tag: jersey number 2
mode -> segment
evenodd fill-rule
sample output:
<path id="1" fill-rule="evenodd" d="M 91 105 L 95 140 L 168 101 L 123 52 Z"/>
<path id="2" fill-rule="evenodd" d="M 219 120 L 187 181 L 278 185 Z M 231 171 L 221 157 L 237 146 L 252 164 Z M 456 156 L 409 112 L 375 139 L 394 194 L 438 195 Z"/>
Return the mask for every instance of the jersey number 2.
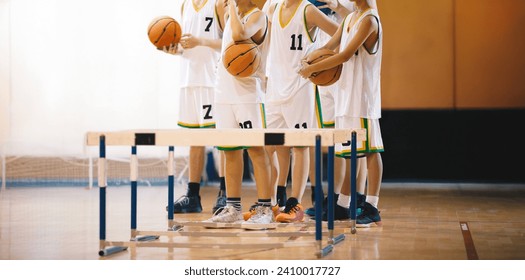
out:
<path id="1" fill-rule="evenodd" d="M 203 105 L 203 110 L 204 108 L 205 114 L 204 119 L 211 119 L 214 117 L 211 115 L 212 105 Z"/>

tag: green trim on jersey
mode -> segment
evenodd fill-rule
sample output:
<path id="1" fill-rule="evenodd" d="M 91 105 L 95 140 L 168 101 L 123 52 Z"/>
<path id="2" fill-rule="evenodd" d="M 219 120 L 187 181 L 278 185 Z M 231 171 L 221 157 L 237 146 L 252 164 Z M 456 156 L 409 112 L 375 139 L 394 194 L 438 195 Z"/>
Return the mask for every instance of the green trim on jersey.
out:
<path id="1" fill-rule="evenodd" d="M 335 128 L 335 121 L 331 121 L 329 122 L 323 122 L 323 128 Z"/>
<path id="2" fill-rule="evenodd" d="M 306 15 L 306 10 L 308 6 L 313 5 L 310 3 L 306 5 L 305 6 L 303 13 L 303 18 L 305 31 L 308 36 L 309 39 L 311 43 L 314 43 L 315 41 L 315 39 L 312 39 L 310 32 L 309 33 L 307 24 Z"/>
<path id="3" fill-rule="evenodd" d="M 315 89 L 315 105 L 316 121 L 319 128 L 325 128 L 323 119 L 321 102 L 320 97 L 319 89 L 317 85 L 314 85 Z"/>
<path id="4" fill-rule="evenodd" d="M 384 147 L 370 147 L 370 143 L 368 135 L 369 127 L 369 119 L 363 118 L 361 118 L 361 128 L 362 128 L 366 129 L 367 133 L 367 137 L 365 141 L 363 141 L 362 148 L 358 148 L 357 151 L 357 155 L 362 155 L 368 153 L 373 153 L 384 152 Z M 348 151 L 337 152 L 336 151 L 335 156 L 347 158 L 351 156 L 351 150 L 346 150 Z"/>
<path id="5" fill-rule="evenodd" d="M 267 128 L 267 123 L 266 116 L 265 107 L 264 103 L 260 103 L 261 116 L 262 114 L 261 118 L 263 122 L 263 128 Z"/>

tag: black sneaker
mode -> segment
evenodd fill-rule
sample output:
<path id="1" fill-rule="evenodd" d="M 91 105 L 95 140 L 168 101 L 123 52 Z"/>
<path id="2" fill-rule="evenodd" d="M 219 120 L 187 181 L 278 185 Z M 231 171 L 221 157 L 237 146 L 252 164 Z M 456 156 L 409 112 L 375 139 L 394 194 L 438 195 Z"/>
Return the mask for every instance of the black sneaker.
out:
<path id="1" fill-rule="evenodd" d="M 362 193 L 357 192 L 357 199 L 356 212 L 356 216 L 360 216 L 363 211 L 366 200 L 366 195 L 360 194 Z"/>
<path id="2" fill-rule="evenodd" d="M 324 197 L 322 206 L 323 214 L 327 212 L 327 207 L 328 203 L 327 201 L 328 197 Z M 308 215 L 314 217 L 315 215 L 315 204 L 314 207 L 309 208 L 304 212 Z M 339 196 L 339 194 L 334 194 L 333 199 L 334 197 L 334 204 L 336 204 Z"/>
<path id="3" fill-rule="evenodd" d="M 174 202 L 174 212 L 172 213 L 198 213 L 202 212 L 202 208 L 200 198 L 200 196 L 196 195 L 192 196 L 184 195 L 180 197 Z M 168 210 L 168 206 L 167 205 L 166 210 Z"/>
<path id="4" fill-rule="evenodd" d="M 350 209 L 348 208 L 343 207 L 337 204 L 335 204 L 334 215 L 334 220 L 345 220 L 350 219 Z M 323 212 L 322 220 L 325 221 L 327 221 L 328 220 L 327 215 L 327 211 Z"/>
<path id="5" fill-rule="evenodd" d="M 368 227 L 376 225 L 377 226 L 381 226 L 382 224 L 380 214 L 377 208 L 376 208 L 366 201 L 363 206 L 363 212 L 357 217 L 356 224 L 357 227 Z"/>
<path id="6" fill-rule="evenodd" d="M 212 214 L 216 215 L 219 214 L 226 205 L 226 195 L 224 190 L 219 190 L 219 192 L 217 196 L 216 202 L 212 210 Z"/>
<path id="7" fill-rule="evenodd" d="M 358 192 L 357 195 L 356 216 L 359 216 L 363 211 L 364 204 L 366 200 L 366 195 L 364 195 Z M 325 220 L 326 222 L 327 212 L 327 197 L 325 197 L 323 201 L 323 220 Z M 310 216 L 315 216 L 315 209 L 316 208 L 312 207 L 306 210 L 305 213 Z M 337 202 L 339 195 L 340 194 L 334 194 L 334 206 L 335 204 L 334 213 L 338 212 L 337 207 Z M 335 220 L 340 220 L 338 219 L 337 218 L 337 214 L 333 214 L 336 216 Z M 346 218 L 341 218 L 344 219 L 348 219 Z M 345 207 L 340 207 L 343 208 Z"/>

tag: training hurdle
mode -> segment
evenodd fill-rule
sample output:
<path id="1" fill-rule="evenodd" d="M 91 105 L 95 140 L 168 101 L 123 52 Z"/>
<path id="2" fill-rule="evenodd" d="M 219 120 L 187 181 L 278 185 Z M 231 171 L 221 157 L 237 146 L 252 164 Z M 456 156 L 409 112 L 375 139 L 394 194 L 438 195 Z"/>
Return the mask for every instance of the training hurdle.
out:
<path id="1" fill-rule="evenodd" d="M 316 254 L 321 257 L 332 251 L 333 246 L 344 239 L 344 233 L 334 238 L 333 187 L 333 169 L 334 147 L 335 143 L 346 143 L 352 146 L 351 163 L 351 221 L 336 224 L 351 227 L 351 233 L 356 233 L 356 165 L 357 161 L 356 148 L 356 142 L 366 140 L 366 130 L 324 129 L 297 130 L 281 129 L 251 129 L 247 130 L 233 129 L 213 129 L 203 130 L 177 129 L 175 130 L 147 130 L 137 131 L 133 130 L 108 132 L 87 132 L 86 137 L 86 146 L 99 146 L 98 179 L 100 205 L 99 256 L 105 256 L 125 250 L 129 247 L 202 248 L 274 248 L 299 247 L 317 245 L 318 250 Z M 220 224 L 207 225 L 203 222 L 174 222 L 173 206 L 174 200 L 174 146 L 267 146 L 269 145 L 294 146 L 315 146 L 316 174 L 316 185 L 321 186 L 321 146 L 328 146 L 328 219 L 327 223 L 328 245 L 323 248 L 322 239 L 322 203 L 316 203 L 316 217 L 315 222 L 284 224 L 261 225 L 262 228 L 272 228 L 290 226 L 302 227 L 298 232 L 267 232 L 219 233 L 215 232 L 195 234 L 180 231 L 185 226 L 195 225 L 208 227 L 242 228 L 242 224 Z M 137 231 L 137 189 L 138 169 L 137 146 L 168 146 L 168 231 Z M 107 146 L 131 146 L 130 176 L 131 186 L 131 241 L 106 241 L 106 195 L 107 179 L 106 150 Z M 169 237 L 182 236 L 223 236 L 258 237 L 304 236 L 313 234 L 304 230 L 315 225 L 315 241 L 309 242 L 250 243 L 234 244 L 163 242 L 158 241 L 160 235 Z M 316 194 L 316 201 L 323 201 L 321 188 L 317 188 Z"/>

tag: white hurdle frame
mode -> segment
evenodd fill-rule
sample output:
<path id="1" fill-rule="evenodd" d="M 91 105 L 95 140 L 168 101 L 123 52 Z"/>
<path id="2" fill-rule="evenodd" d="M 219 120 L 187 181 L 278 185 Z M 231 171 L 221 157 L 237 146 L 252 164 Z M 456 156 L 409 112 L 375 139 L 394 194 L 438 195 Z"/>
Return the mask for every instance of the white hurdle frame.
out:
<path id="1" fill-rule="evenodd" d="M 286 129 L 210 129 L 204 130 L 176 129 L 174 130 L 133 130 L 106 132 L 87 132 L 86 137 L 86 146 L 99 146 L 98 180 L 100 204 L 99 256 L 105 256 L 125 250 L 129 247 L 203 248 L 278 248 L 317 245 L 318 249 L 317 253 L 318 257 L 323 257 L 333 250 L 333 245 L 345 239 L 344 235 L 334 238 L 333 233 L 333 169 L 334 146 L 338 143 L 347 143 L 351 138 L 351 201 L 356 202 L 356 142 L 366 140 L 366 129 L 310 129 L 306 130 Z M 321 146 L 329 146 L 328 177 L 328 229 L 329 237 L 327 246 L 322 248 L 322 240 L 321 203 L 316 203 L 315 242 L 244 243 L 240 244 L 189 243 L 165 242 L 156 241 L 160 235 L 171 237 L 176 236 L 187 236 L 187 233 L 177 232 L 185 225 L 204 225 L 200 222 L 176 223 L 173 218 L 174 182 L 173 164 L 174 156 L 174 146 L 268 146 L 266 145 L 299 146 L 315 147 L 316 173 L 316 185 L 321 185 Z M 168 228 L 167 232 L 157 231 L 137 231 L 137 185 L 138 171 L 137 146 L 169 146 L 168 163 Z M 131 241 L 106 241 L 106 197 L 107 177 L 106 146 L 131 146 L 130 174 L 131 190 Z M 274 234 L 257 232 L 233 233 L 228 236 L 237 236 L 242 237 L 249 236 L 282 237 L 283 233 Z M 356 233 L 356 206 L 354 202 L 351 206 L 351 234 Z M 314 223 L 296 223 L 294 224 L 277 224 L 278 227 L 289 225 L 307 227 Z M 316 201 L 323 201 L 321 188 L 316 188 Z M 298 233 L 286 232 L 290 236 L 304 236 L 308 233 L 299 231 Z M 226 236 L 215 232 L 208 235 L 202 234 L 197 236 Z M 138 237 L 139 234 L 151 234 L 144 236 Z M 348 223 L 338 223 L 342 225 L 348 225 Z"/>

